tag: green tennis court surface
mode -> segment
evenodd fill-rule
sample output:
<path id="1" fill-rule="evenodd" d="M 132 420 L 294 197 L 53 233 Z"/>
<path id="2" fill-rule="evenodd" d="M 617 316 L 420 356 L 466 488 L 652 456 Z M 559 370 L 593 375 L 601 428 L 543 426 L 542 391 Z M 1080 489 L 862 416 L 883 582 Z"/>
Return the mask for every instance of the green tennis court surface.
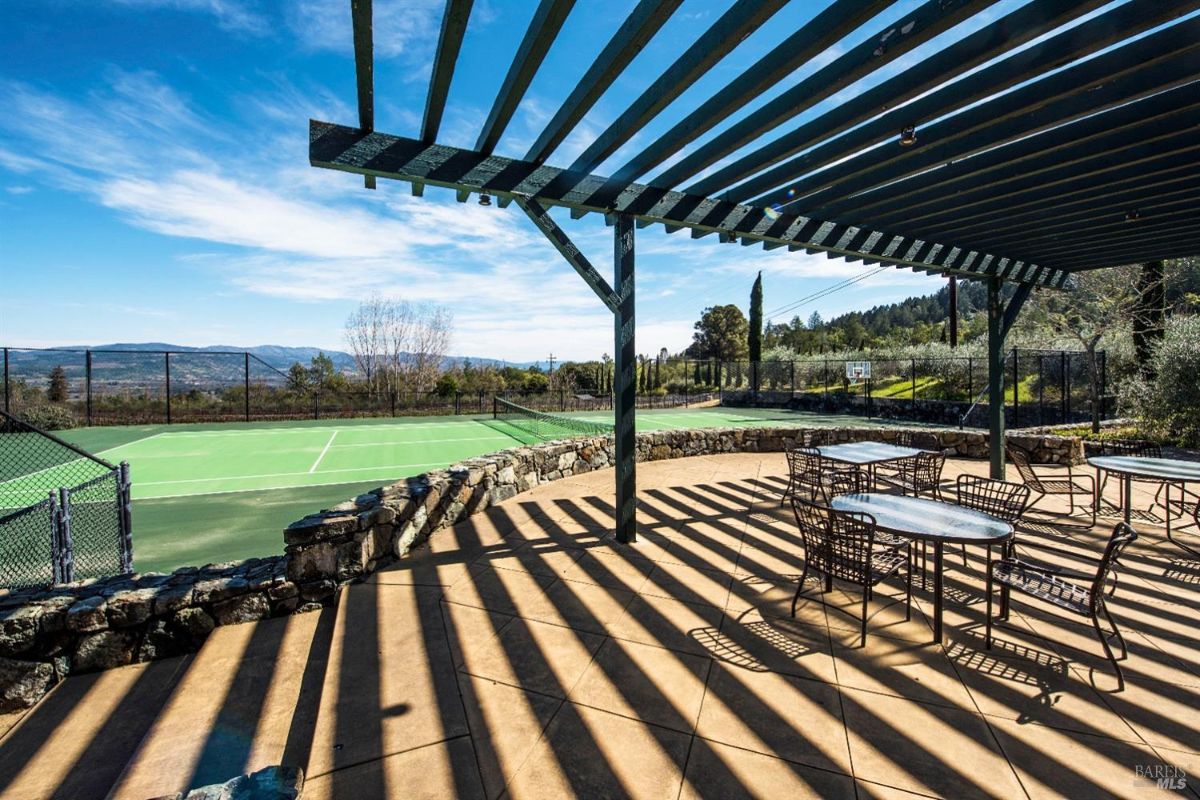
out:
<path id="1" fill-rule="evenodd" d="M 538 441 L 516 421 L 459 417 L 421 422 L 384 422 L 368 425 L 330 422 L 317 426 L 280 425 L 272 427 L 196 430 L 181 428 L 162 431 L 99 452 L 108 461 L 129 461 L 132 468 L 135 500 L 393 480 L 449 465 L 466 458 Z M 672 410 L 638 412 L 638 428 L 643 431 L 684 428 L 809 423 L 812 416 L 780 411 Z M 612 421 L 609 411 L 568 415 L 574 419 L 603 423 Z"/>
<path id="2" fill-rule="evenodd" d="M 163 571 L 178 567 L 282 553 L 282 530 L 291 521 L 382 485 L 475 456 L 537 441 L 517 420 L 457 416 L 453 417 L 306 421 L 82 429 L 64 432 L 64 438 L 112 462 L 130 462 L 134 502 L 133 517 L 135 569 Z M 774 410 L 717 408 L 637 411 L 639 431 L 737 426 L 841 426 L 867 423 L 866 418 Z M 611 411 L 571 414 L 575 419 L 612 424 Z M 0 475 L 0 498 L 21 491 L 20 479 L 5 481 Z"/>

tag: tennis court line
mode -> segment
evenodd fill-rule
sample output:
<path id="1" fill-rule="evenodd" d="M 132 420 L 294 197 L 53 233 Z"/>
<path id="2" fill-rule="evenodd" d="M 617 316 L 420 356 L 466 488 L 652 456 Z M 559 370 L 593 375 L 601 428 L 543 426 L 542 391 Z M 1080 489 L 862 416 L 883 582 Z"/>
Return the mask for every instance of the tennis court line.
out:
<path id="1" fill-rule="evenodd" d="M 206 478 L 180 479 L 165 481 L 144 481 L 134 485 L 142 487 L 210 482 L 251 480 L 264 478 L 305 476 L 314 473 L 306 472 L 289 472 L 252 475 L 232 476 L 225 476 Z M 428 467 L 452 464 L 457 461 L 442 461 L 433 462 L 338 469 L 323 471 L 319 474 L 326 475 L 350 472 L 369 472 L 408 469 L 420 467 Z M 270 488 L 304 488 L 310 484 L 299 484 L 292 486 Z M 263 489 L 248 489 L 244 491 L 259 491 Z"/>
<path id="2" fill-rule="evenodd" d="M 481 424 L 479 420 L 463 420 L 431 423 L 325 426 L 280 427 L 268 428 L 250 428 L 211 431 L 164 431 L 153 436 L 192 437 L 240 436 L 274 435 L 319 432 L 361 430 L 375 430 L 415 429 L 477 426 Z"/>
<path id="3" fill-rule="evenodd" d="M 410 441 L 385 441 L 334 445 L 334 449 L 365 447 L 396 446 L 410 446 L 440 443 L 461 442 L 475 442 L 508 441 L 512 438 L 504 434 L 490 437 L 456 438 L 428 440 L 423 439 Z"/>
<path id="4" fill-rule="evenodd" d="M 150 440 L 165 435 L 167 431 L 160 432 L 146 436 L 108 448 L 95 454 L 98 456 L 103 456 L 108 453 L 136 444 Z"/>
<path id="5" fill-rule="evenodd" d="M 309 474 L 314 473 L 321 462 L 329 450 L 339 431 L 335 429 L 326 443 L 323 449 L 313 464 L 308 471 Z"/>

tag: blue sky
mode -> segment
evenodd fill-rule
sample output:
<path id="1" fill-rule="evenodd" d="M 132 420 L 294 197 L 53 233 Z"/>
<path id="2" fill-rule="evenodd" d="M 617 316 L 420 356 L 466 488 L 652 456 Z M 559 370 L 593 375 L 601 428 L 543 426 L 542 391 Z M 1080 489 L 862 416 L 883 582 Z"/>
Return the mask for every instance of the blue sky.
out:
<path id="1" fill-rule="evenodd" d="M 358 301 L 372 293 L 449 305 L 455 316 L 454 353 L 512 359 L 591 358 L 612 350 L 610 315 L 519 210 L 456 203 L 451 192 L 430 188 L 423 199 L 411 198 L 407 184 L 384 181 L 368 192 L 356 176 L 311 168 L 306 160 L 309 117 L 352 125 L 357 120 L 348 0 L 8 0 L 0 56 L 0 345 L 43 346 L 121 341 L 165 341 L 188 345 L 309 345 L 342 349 L 342 323 Z M 657 227 L 638 231 L 638 348 L 645 352 L 686 347 L 693 322 L 705 306 L 733 301 L 745 308 L 753 275 L 763 270 L 768 311 L 863 271 L 863 266 L 817 256 L 691 240 Z M 410 137 L 418 131 L 442 0 L 375 0 L 377 129 Z M 449 144 L 472 146 L 535 5 L 531 0 L 476 0 L 440 139 Z M 631 7 L 634 0 L 580 0 L 496 152 L 520 157 Z M 688 0 L 549 161 L 566 165 L 671 62 L 681 41 L 691 42 L 730 5 L 730 0 Z M 802 24 L 821 3 L 792 2 L 597 171 L 613 169 Z M 830 315 L 939 289 L 941 281 L 902 270 L 889 270 L 796 311 Z M 611 236 L 597 216 L 572 222 L 563 214 L 563 226 L 605 274 L 611 271 Z M 903 2 L 818 60 L 823 64 L 873 30 L 917 6 Z M 1022 4 L 1006 1 L 947 34 L 955 37 Z M 944 36 L 895 63 L 892 72 L 944 43 Z M 862 90 L 856 84 L 817 110 Z M 783 90 L 808 73 L 802 69 L 777 88 Z"/>

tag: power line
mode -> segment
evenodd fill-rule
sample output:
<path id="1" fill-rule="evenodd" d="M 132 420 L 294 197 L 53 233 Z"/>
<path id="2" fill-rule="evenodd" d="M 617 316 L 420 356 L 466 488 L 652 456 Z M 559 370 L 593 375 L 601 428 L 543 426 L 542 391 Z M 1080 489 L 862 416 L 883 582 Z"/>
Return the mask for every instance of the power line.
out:
<path id="1" fill-rule="evenodd" d="M 880 273 L 885 270 L 890 269 L 890 265 L 884 265 L 861 273 L 837 284 L 830 286 L 773 310 L 765 316 L 769 322 L 783 315 L 793 311 L 804 305 L 842 290 Z"/>

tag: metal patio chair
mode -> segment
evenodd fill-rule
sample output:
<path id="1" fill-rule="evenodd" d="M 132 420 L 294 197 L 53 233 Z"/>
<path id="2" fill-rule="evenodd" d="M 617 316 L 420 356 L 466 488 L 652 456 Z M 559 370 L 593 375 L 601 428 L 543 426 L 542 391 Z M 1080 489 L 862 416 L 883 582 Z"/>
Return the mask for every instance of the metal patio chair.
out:
<path id="1" fill-rule="evenodd" d="M 927 492 L 935 499 L 941 499 L 940 482 L 947 454 L 942 451 L 923 451 L 916 456 L 899 462 L 897 471 L 890 474 L 877 474 L 877 481 L 898 488 L 906 495 L 911 494 L 918 497 Z"/>
<path id="2" fill-rule="evenodd" d="M 792 504 L 804 546 L 804 567 L 791 607 L 791 617 L 795 617 L 799 599 L 804 589 L 809 568 L 814 569 L 824 577 L 824 592 L 832 591 L 834 578 L 863 586 L 861 612 L 860 645 L 865 645 L 867 631 L 867 607 L 873 596 L 873 587 L 904 569 L 906 578 L 906 620 L 911 619 L 912 574 L 908 547 L 877 547 L 877 532 L 874 518 L 870 515 L 841 512 L 794 497 Z"/>
<path id="3" fill-rule="evenodd" d="M 862 491 L 864 478 L 858 469 L 848 465 L 838 464 L 822 457 L 816 448 L 793 444 L 785 449 L 788 467 L 788 483 L 781 498 L 781 505 L 802 491 L 812 500 L 825 495 L 827 485 L 831 478 L 844 473 L 852 474 L 857 487 L 853 491 Z"/>
<path id="4" fill-rule="evenodd" d="M 1003 520 L 1015 526 L 1028 507 L 1031 490 L 1024 484 L 970 475 L 959 475 L 956 484 L 956 500 L 958 505 L 980 511 Z M 964 565 L 966 564 L 965 544 L 962 549 Z M 991 545 L 988 549 L 989 561 L 991 556 Z"/>
<path id="5" fill-rule="evenodd" d="M 1002 595 L 1000 619 L 1008 619 L 1008 595 L 1012 590 L 1034 597 L 1071 613 L 1089 618 L 1107 658 L 1113 666 L 1118 680 L 1117 692 L 1123 691 L 1125 683 L 1119 661 L 1128 657 L 1126 644 L 1105 603 L 1105 584 L 1110 574 L 1114 577 L 1108 596 L 1115 594 L 1120 557 L 1126 547 L 1138 538 L 1137 532 L 1124 521 L 1115 526 L 1093 576 L 1069 570 L 1051 568 L 1027 562 L 1011 555 L 988 563 L 985 647 L 991 649 L 993 623 L 992 610 L 994 585 L 1000 583 Z M 1121 658 L 1115 657 L 1108 641 L 1114 635 L 1121 647 Z M 1099 617 L 1102 613 L 1112 630 L 1107 636 L 1100 626 Z M 1092 578 L 1089 586 L 1066 580 L 1064 576 L 1080 579 Z"/>
<path id="6" fill-rule="evenodd" d="M 1044 497 L 1048 495 L 1067 495 L 1069 499 L 1069 514 L 1074 514 L 1076 505 L 1074 498 L 1076 494 L 1085 494 L 1089 497 L 1091 510 L 1091 526 L 1095 526 L 1099 501 L 1095 479 L 1090 474 L 1076 475 L 1073 471 L 1071 465 L 1068 465 L 1066 479 L 1059 476 L 1041 475 L 1032 467 L 1027 453 L 1019 447 L 1007 444 L 1006 451 L 1009 459 L 1016 467 L 1023 481 L 1037 496 L 1029 502 L 1027 508 L 1031 508 Z"/>

